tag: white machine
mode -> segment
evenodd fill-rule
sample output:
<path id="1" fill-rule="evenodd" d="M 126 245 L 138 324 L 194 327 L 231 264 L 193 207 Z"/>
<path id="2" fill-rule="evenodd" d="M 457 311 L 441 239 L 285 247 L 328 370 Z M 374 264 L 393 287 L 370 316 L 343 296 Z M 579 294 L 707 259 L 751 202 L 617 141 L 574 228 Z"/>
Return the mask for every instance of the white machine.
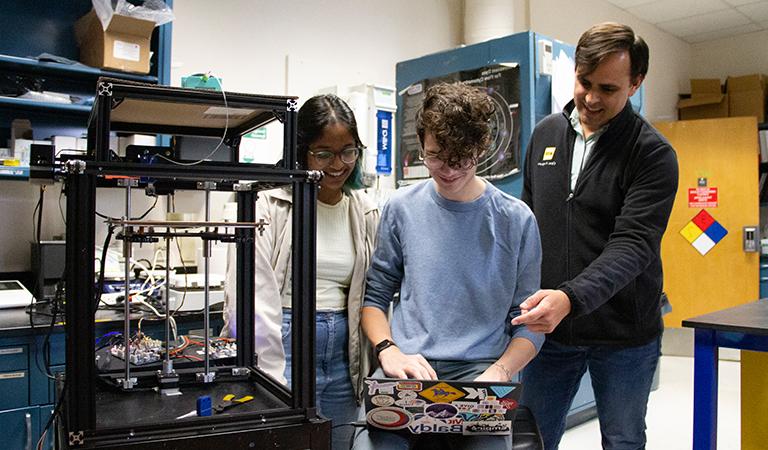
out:
<path id="1" fill-rule="evenodd" d="M 0 308 L 8 308 L 25 307 L 31 304 L 35 301 L 34 297 L 18 280 L 0 280 Z"/>
<path id="2" fill-rule="evenodd" d="M 204 274 L 171 274 L 169 293 L 169 306 L 171 310 L 186 311 L 202 311 L 205 305 L 204 288 Z M 225 277 L 221 275 L 211 274 L 209 277 L 209 307 L 224 302 L 224 283 Z"/>

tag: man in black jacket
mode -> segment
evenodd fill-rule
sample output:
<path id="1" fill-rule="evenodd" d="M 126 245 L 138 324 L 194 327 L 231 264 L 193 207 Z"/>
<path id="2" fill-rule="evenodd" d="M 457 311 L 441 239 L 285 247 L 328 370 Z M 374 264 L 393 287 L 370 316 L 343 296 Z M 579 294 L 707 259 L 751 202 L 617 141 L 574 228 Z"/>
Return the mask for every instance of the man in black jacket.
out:
<path id="1" fill-rule="evenodd" d="M 678 169 L 675 153 L 668 142 L 630 106 L 629 99 L 642 84 L 648 68 L 648 46 L 626 25 L 606 23 L 593 26 L 582 35 L 576 48 L 576 80 L 573 100 L 562 113 L 550 115 L 538 124 L 531 137 L 526 158 L 523 199 L 533 211 L 539 224 L 543 250 L 542 289 L 522 303 L 523 314 L 511 323 L 528 325 L 531 330 L 549 333 L 540 354 L 523 372 L 523 403 L 531 408 L 541 429 L 546 449 L 557 449 L 564 430 L 566 415 L 586 368 L 591 373 L 604 449 L 637 449 L 645 447 L 645 415 L 652 379 L 660 356 L 662 272 L 660 246 L 677 189 Z"/>

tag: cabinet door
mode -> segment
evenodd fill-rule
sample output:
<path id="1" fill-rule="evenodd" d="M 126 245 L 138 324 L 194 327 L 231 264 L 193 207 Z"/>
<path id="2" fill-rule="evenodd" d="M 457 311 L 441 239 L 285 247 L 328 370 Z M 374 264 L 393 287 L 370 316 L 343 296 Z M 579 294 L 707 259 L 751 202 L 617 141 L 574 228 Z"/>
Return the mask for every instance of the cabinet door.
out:
<path id="1" fill-rule="evenodd" d="M 34 448 L 38 437 L 39 421 L 39 412 L 37 407 L 31 407 L 4 411 L 0 412 L 0 427 L 3 431 L 2 448 L 8 450 L 26 450 Z"/>

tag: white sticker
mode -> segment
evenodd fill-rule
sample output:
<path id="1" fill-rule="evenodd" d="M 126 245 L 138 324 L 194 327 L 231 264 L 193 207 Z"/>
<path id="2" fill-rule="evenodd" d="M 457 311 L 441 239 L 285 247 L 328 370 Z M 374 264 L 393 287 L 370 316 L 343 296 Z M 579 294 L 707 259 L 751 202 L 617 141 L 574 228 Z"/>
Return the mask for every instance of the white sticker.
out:
<path id="1" fill-rule="evenodd" d="M 0 380 L 5 379 L 9 379 L 24 378 L 25 376 L 25 372 L 15 372 L 13 373 L 4 373 L 0 374 Z"/>
<path id="2" fill-rule="evenodd" d="M 6 348 L 0 349 L 0 355 L 4 355 L 17 354 L 23 353 L 24 350 L 23 347 L 14 347 L 12 348 Z"/>
<path id="3" fill-rule="evenodd" d="M 139 62 L 140 60 L 141 53 L 139 44 L 132 43 L 118 40 L 115 40 L 113 46 L 113 55 L 116 59 L 129 60 L 127 61 Z"/>
<path id="4" fill-rule="evenodd" d="M 384 395 L 376 395 L 371 397 L 371 403 L 378 406 L 390 406 L 394 403 L 394 399 L 388 396 Z"/>

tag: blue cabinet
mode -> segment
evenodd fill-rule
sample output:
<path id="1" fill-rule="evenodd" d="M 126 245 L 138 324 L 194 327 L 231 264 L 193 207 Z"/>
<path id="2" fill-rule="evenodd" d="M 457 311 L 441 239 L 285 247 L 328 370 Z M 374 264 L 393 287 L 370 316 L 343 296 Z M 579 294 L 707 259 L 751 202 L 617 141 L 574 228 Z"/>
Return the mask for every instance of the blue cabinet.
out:
<path id="1" fill-rule="evenodd" d="M 0 427 L 3 431 L 3 448 L 10 450 L 21 450 L 33 448 L 39 438 L 39 407 L 29 407 L 0 411 Z"/>
<path id="2" fill-rule="evenodd" d="M 21 332 L 16 331 L 0 335 L 0 418 L 0 428 L 4 433 L 2 449 L 10 450 L 24 450 L 35 446 L 52 411 L 55 394 L 44 371 L 46 357 L 42 349 L 43 336 L 28 330 Z M 63 344 L 64 336 L 59 329 L 51 333 L 51 342 Z M 52 449 L 52 433 L 47 438 L 42 448 Z M 63 366 L 56 366 L 51 369 L 63 370 Z M 7 314 L 4 310 L 1 314 Z"/>

